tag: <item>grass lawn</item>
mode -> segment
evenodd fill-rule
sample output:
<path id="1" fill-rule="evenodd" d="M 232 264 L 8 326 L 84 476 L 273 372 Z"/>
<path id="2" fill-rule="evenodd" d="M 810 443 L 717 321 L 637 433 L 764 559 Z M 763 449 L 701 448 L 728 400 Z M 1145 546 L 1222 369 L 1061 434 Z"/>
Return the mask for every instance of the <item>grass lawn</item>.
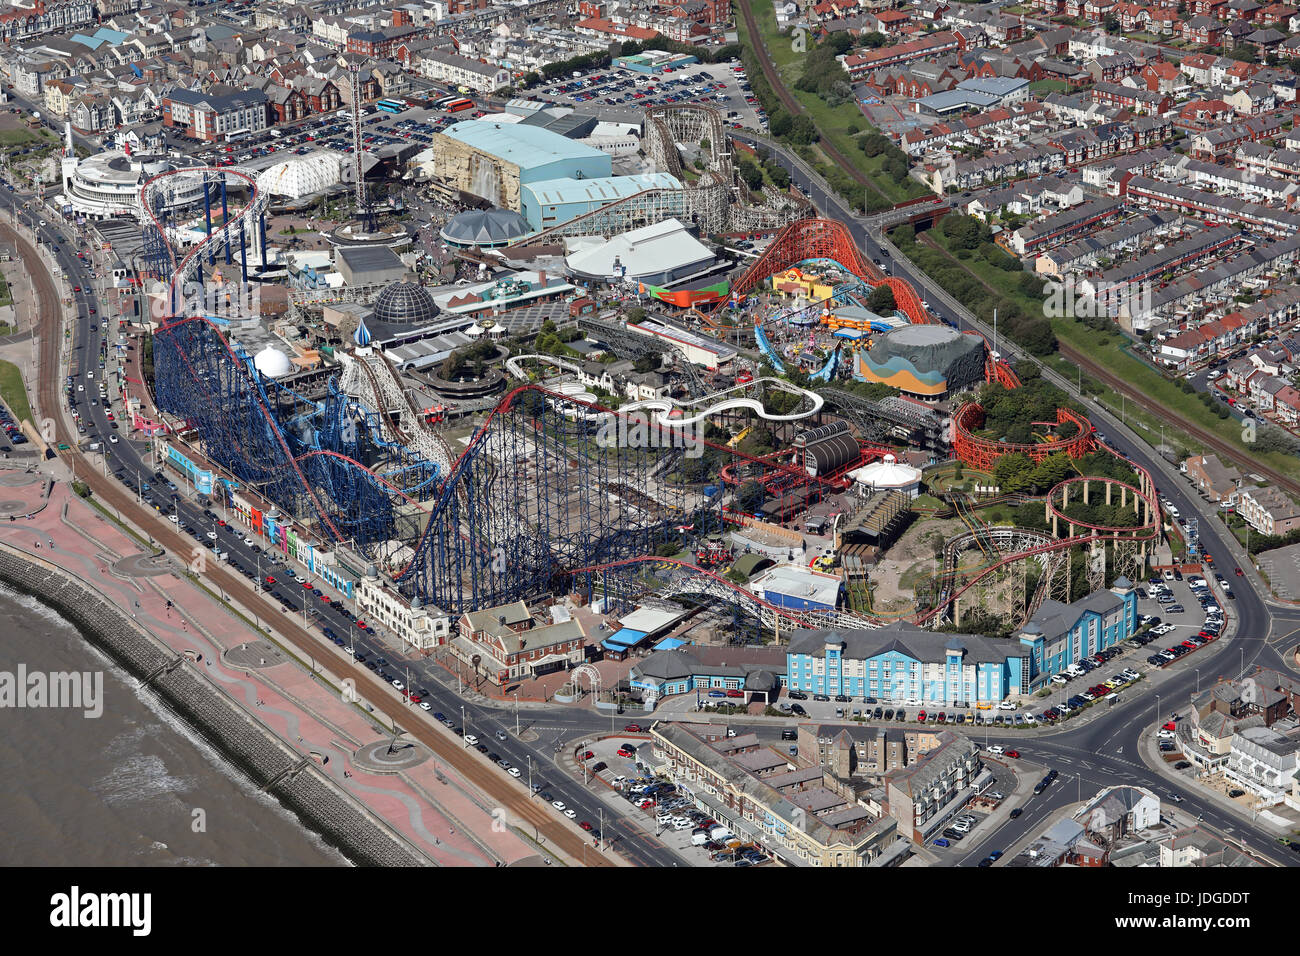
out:
<path id="1" fill-rule="evenodd" d="M 1038 80 L 1030 83 L 1030 91 L 1038 93 L 1053 93 L 1058 92 L 1063 93 L 1068 92 L 1070 88 L 1068 83 L 1058 80 Z"/>
<path id="2" fill-rule="evenodd" d="M 868 176 L 875 189 L 892 203 L 930 194 L 924 186 L 912 179 L 900 184 L 882 172 L 884 155 L 868 159 L 857 146 L 856 137 L 873 129 L 855 103 L 850 101 L 833 108 L 815 94 L 796 90 L 793 85 L 802 73 L 804 53 L 794 50 L 791 36 L 778 31 L 771 0 L 752 0 L 751 4 L 762 40 L 784 84 L 814 122 L 821 136 L 841 152 L 847 159 Z M 738 18 L 742 43 L 754 45 L 745 28 L 744 20 Z M 859 129 L 857 133 L 849 133 L 850 125 Z"/>
<path id="3" fill-rule="evenodd" d="M 5 361 L 0 361 L 0 395 L 13 413 L 18 423 L 31 418 L 32 415 L 21 373 L 18 367 L 12 363 Z"/>
<path id="4" fill-rule="evenodd" d="M 21 128 L 0 129 L 0 146 L 10 147 L 27 145 L 42 140 L 41 136 L 33 131 Z"/>
<path id="5" fill-rule="evenodd" d="M 1242 440 L 1243 427 L 1233 418 L 1221 419 L 1196 398 L 1185 393 L 1175 384 L 1141 361 L 1128 354 L 1113 340 L 1105 345 L 1099 344 L 1097 333 L 1076 321 L 1068 319 L 1055 319 L 1052 324 L 1059 340 L 1086 354 L 1134 386 L 1156 407 L 1175 410 L 1179 417 L 1208 430 L 1238 449 L 1238 463 L 1248 465 L 1252 461 L 1258 461 L 1287 476 L 1300 478 L 1300 459 L 1281 452 L 1263 452 Z M 1179 432 L 1175 440 L 1190 449 L 1196 443 Z M 1174 436 L 1167 431 L 1167 440 Z"/>
<path id="6" fill-rule="evenodd" d="M 11 293 L 7 281 L 1 273 L 0 276 L 0 306 L 12 305 L 13 302 Z"/>

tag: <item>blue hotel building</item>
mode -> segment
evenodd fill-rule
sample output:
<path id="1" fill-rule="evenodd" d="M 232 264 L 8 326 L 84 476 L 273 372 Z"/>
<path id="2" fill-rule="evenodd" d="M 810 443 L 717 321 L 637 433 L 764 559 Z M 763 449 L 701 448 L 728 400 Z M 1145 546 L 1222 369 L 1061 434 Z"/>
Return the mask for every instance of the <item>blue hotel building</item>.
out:
<path id="1" fill-rule="evenodd" d="M 1015 694 L 1028 694 L 1076 661 L 1129 638 L 1136 628 L 1136 597 L 1132 584 L 1121 577 L 1112 589 L 1097 592 L 1070 605 L 1046 600 L 1032 619 L 1010 640 L 991 639 L 977 635 L 940 633 L 897 622 L 874 630 L 805 630 L 794 633 L 787 649 L 787 682 L 789 689 L 830 696 L 869 697 L 898 705 L 971 707 L 996 704 Z"/>
<path id="2" fill-rule="evenodd" d="M 1029 662 L 1027 691 L 1037 690 L 1054 676 L 1082 659 L 1130 638 L 1137 629 L 1137 599 L 1134 586 L 1126 577 L 1119 577 L 1111 589 L 1097 591 L 1067 606 L 1055 601 L 1045 600 L 1037 612 L 1020 630 L 1017 636 Z"/>
<path id="3" fill-rule="evenodd" d="M 1027 663 L 1022 646 L 977 635 L 941 633 L 898 623 L 872 630 L 810 630 L 795 633 L 787 650 L 787 680 L 790 689 L 833 696 L 873 697 L 882 702 L 928 705 L 974 706 L 980 702 L 995 703 L 1020 690 Z"/>

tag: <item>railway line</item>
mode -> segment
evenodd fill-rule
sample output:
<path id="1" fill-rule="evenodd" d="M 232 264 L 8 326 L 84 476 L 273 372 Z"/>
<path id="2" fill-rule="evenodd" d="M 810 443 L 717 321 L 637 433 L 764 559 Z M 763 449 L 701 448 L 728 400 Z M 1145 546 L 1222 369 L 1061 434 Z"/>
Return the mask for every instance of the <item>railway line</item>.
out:
<path id="1" fill-rule="evenodd" d="M 805 109 L 784 85 L 763 43 L 756 19 L 748 0 L 736 0 L 736 4 L 745 22 L 755 55 L 769 86 L 785 108 L 793 115 L 806 115 Z M 869 177 L 847 160 L 837 148 L 825 139 L 818 141 L 818 147 L 823 153 L 857 182 L 870 189 L 893 206 L 893 201 L 876 187 Z"/>
<path id="2" fill-rule="evenodd" d="M 1159 405 L 1120 376 L 1116 375 L 1081 352 L 1060 341 L 1059 346 L 1060 353 L 1071 362 L 1077 364 L 1095 378 L 1121 393 L 1130 401 L 1159 418 L 1173 424 L 1215 451 L 1223 454 L 1230 459 L 1241 459 L 1246 453 L 1220 437 L 1183 417 L 1171 408 Z M 1300 481 L 1292 479 L 1252 458 L 1249 464 L 1253 470 L 1265 476 L 1293 494 L 1300 494 Z"/>

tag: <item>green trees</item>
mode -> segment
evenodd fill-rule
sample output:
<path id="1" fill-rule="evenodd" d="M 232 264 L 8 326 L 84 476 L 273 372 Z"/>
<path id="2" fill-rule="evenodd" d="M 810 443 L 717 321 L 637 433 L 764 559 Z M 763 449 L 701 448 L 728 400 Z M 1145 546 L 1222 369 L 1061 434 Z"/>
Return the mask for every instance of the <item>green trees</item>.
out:
<path id="1" fill-rule="evenodd" d="M 440 365 L 438 374 L 442 379 L 451 381 L 468 374 L 480 378 L 486 369 L 486 362 L 497 354 L 497 346 L 486 340 L 482 340 L 453 351 Z M 549 333 L 538 333 L 537 342 L 542 344 L 544 337 L 549 348 L 545 354 L 554 354 L 563 349 L 563 343 L 553 331 Z"/>
<path id="2" fill-rule="evenodd" d="M 893 145 L 890 140 L 878 131 L 862 135 L 857 143 L 867 157 L 871 158 L 888 152 Z"/>
<path id="3" fill-rule="evenodd" d="M 813 120 L 806 115 L 801 114 L 793 119 L 788 135 L 791 142 L 800 145 L 809 145 L 815 142 L 821 137 Z"/>
<path id="4" fill-rule="evenodd" d="M 776 187 L 780 189 L 788 189 L 791 182 L 791 178 L 789 172 L 783 167 L 771 161 L 763 163 L 768 176 Z"/>
<path id="5" fill-rule="evenodd" d="M 771 430 L 764 426 L 756 426 L 738 445 L 739 450 L 748 455 L 761 456 L 776 450 L 776 440 Z"/>
<path id="6" fill-rule="evenodd" d="M 954 248 L 974 250 L 989 239 L 988 227 L 973 216 L 951 214 L 944 217 L 941 224 L 941 230 L 943 234 L 953 241 Z"/>
<path id="7" fill-rule="evenodd" d="M 852 36 L 842 31 L 830 35 L 808 53 L 803 62 L 803 71 L 794 84 L 796 89 L 816 94 L 833 107 L 853 98 L 847 75 L 836 57 L 847 53 L 853 46 Z"/>
<path id="8" fill-rule="evenodd" d="M 888 315 L 894 312 L 897 307 L 893 291 L 889 285 L 883 284 L 873 290 L 868 300 L 868 307 L 874 312 L 880 315 Z"/>
<path id="9" fill-rule="evenodd" d="M 761 189 L 763 182 L 763 171 L 757 163 L 746 157 L 742 157 L 737 164 L 738 172 L 748 188 L 753 191 Z"/>

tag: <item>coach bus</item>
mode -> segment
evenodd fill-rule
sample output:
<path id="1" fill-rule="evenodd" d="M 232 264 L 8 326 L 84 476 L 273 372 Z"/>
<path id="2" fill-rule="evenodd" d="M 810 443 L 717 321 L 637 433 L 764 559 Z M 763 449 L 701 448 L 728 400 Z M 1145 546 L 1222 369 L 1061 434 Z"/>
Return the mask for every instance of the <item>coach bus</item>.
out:
<path id="1" fill-rule="evenodd" d="M 389 99 L 378 100 L 376 105 L 379 110 L 390 113 L 401 113 L 407 109 L 407 105 L 403 102 Z"/>
<path id="2" fill-rule="evenodd" d="M 449 112 L 457 112 L 474 108 L 474 101 L 468 98 L 452 96 L 444 98 L 436 102 L 435 106 L 439 109 Z"/>

